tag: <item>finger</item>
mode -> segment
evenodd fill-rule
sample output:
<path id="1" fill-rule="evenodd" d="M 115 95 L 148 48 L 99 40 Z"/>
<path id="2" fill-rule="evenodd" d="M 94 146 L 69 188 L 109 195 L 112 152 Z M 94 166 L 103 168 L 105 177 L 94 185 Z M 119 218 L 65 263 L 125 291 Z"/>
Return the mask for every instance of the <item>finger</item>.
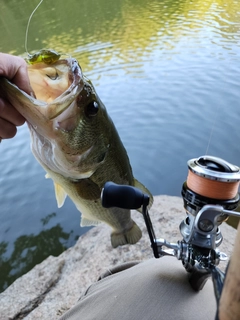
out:
<path id="1" fill-rule="evenodd" d="M 0 140 L 4 139 L 8 139 L 14 137 L 16 134 L 17 130 L 16 126 L 6 120 L 0 118 Z"/>
<path id="2" fill-rule="evenodd" d="M 33 93 L 33 89 L 31 88 L 30 81 L 28 76 L 27 65 L 24 59 L 20 57 L 14 56 L 7 54 L 0 53 L 0 76 L 4 76 L 14 83 L 21 89 L 26 92 L 26 93 L 31 94 Z"/>
<path id="3" fill-rule="evenodd" d="M 15 75 L 11 80 L 13 83 L 17 85 L 20 89 L 24 91 L 30 95 L 33 95 L 33 90 L 31 87 L 28 75 L 27 68 L 25 61 L 23 59 L 24 64 L 20 66 Z"/>
<path id="4" fill-rule="evenodd" d="M 24 124 L 25 120 L 25 119 L 10 103 L 2 98 L 0 98 L 0 118 L 2 118 L 2 120 L 6 120 L 7 122 L 11 123 L 15 126 L 20 126 Z"/>

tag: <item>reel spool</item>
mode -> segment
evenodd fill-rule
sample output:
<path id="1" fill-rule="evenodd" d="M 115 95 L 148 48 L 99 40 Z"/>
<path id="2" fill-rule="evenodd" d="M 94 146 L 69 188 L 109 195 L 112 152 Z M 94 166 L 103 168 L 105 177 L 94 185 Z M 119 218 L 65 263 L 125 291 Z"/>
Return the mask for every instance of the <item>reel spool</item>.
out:
<path id="1" fill-rule="evenodd" d="M 239 187 L 240 174 L 239 167 L 235 166 L 220 158 L 209 156 L 203 156 L 198 158 L 189 160 L 188 165 L 189 170 L 187 179 L 182 186 L 182 194 L 185 210 L 186 208 L 187 217 L 180 225 L 180 231 L 187 243 L 189 241 L 189 237 L 195 218 L 200 210 L 207 205 L 215 205 L 223 208 L 223 212 L 226 210 L 231 211 L 237 208 L 239 201 L 238 187 Z M 228 219 L 228 214 L 224 213 L 218 217 L 217 224 L 219 225 L 224 221 Z M 218 227 L 216 238 L 216 246 L 219 246 L 222 240 L 222 236 Z M 207 229 L 201 231 L 207 231 L 208 226 L 208 222 L 206 218 L 204 229 Z"/>

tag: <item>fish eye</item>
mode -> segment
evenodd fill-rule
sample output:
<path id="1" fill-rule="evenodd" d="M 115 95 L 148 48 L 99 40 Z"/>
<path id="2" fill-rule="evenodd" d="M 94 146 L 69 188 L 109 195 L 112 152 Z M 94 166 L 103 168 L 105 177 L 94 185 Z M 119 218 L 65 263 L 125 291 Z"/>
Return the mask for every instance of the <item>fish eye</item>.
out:
<path id="1" fill-rule="evenodd" d="M 59 75 L 56 69 L 54 68 L 46 68 L 45 71 L 46 76 L 52 80 L 57 80 L 59 77 Z"/>
<path id="2" fill-rule="evenodd" d="M 92 101 L 86 106 L 85 111 L 86 116 L 91 117 L 93 117 L 97 115 L 99 108 L 99 106 L 97 102 L 96 101 Z"/>
<path id="3" fill-rule="evenodd" d="M 53 75 L 48 75 L 47 73 L 47 77 L 51 79 L 52 80 L 57 80 L 59 78 L 59 74 L 57 72 Z"/>

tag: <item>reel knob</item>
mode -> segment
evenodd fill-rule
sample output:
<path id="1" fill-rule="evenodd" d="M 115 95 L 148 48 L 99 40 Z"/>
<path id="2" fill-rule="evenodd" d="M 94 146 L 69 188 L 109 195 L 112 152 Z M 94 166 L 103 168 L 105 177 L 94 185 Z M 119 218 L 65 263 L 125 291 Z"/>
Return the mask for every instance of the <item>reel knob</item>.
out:
<path id="1" fill-rule="evenodd" d="M 126 185 L 119 185 L 112 182 L 106 182 L 103 189 L 101 194 L 102 206 L 106 208 L 115 207 L 117 207 L 125 209 L 137 209 L 141 207 L 143 205 L 147 206 L 149 203 L 149 196 L 145 194 L 140 190 L 139 189 L 132 186 Z"/>

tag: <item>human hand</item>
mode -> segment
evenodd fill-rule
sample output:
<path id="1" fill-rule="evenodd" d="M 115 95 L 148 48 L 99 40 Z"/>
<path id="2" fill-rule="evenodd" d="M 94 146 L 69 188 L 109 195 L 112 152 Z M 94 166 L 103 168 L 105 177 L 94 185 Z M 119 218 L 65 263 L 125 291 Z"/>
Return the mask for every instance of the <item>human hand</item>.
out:
<path id="1" fill-rule="evenodd" d="M 34 94 L 32 88 L 31 88 L 27 70 L 27 66 L 26 62 L 22 58 L 8 54 L 0 53 L 0 77 L 5 77 L 24 91 L 32 96 Z M 24 124 L 25 120 L 23 116 L 19 113 L 9 101 L 5 99 L 0 91 L 0 140 L 14 137 L 17 131 L 16 127 Z"/>

